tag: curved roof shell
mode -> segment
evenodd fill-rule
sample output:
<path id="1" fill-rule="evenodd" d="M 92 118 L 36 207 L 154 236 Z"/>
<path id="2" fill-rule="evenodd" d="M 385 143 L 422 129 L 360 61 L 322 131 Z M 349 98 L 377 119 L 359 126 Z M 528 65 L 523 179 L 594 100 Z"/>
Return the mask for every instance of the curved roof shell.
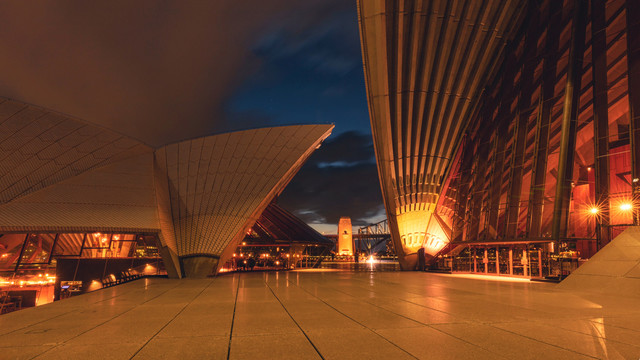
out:
<path id="1" fill-rule="evenodd" d="M 415 1 L 375 0 L 358 0 L 362 51 L 371 123 L 382 191 L 393 240 L 403 268 L 411 268 L 416 261 L 404 258 L 414 253 L 425 244 L 427 228 L 442 188 L 444 178 L 466 126 L 472 117 L 484 88 L 500 65 L 506 43 L 519 22 L 525 0 L 489 0 L 485 1 L 465 0 L 419 0 Z M 427 253 L 435 254 L 439 249 L 427 249 Z"/>
<path id="2" fill-rule="evenodd" d="M 282 191 L 309 156 L 331 132 L 333 125 L 298 125 L 256 129 L 207 136 L 168 145 L 155 149 L 119 133 L 60 114 L 8 99 L 1 99 L 0 105 L 0 232 L 157 232 L 162 243 L 175 257 L 203 255 L 220 259 L 230 255 L 249 229 L 271 201 Z"/>

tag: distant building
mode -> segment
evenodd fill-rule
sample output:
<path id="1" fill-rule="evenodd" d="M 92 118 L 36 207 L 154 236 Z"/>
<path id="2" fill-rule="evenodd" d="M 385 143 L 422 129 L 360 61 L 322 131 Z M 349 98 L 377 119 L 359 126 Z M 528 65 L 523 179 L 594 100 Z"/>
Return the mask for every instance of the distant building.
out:
<path id="1" fill-rule="evenodd" d="M 338 228 L 338 235 L 337 248 L 336 250 L 339 255 L 353 255 L 354 251 L 352 231 L 352 225 L 350 217 L 341 217 L 339 221 Z"/>

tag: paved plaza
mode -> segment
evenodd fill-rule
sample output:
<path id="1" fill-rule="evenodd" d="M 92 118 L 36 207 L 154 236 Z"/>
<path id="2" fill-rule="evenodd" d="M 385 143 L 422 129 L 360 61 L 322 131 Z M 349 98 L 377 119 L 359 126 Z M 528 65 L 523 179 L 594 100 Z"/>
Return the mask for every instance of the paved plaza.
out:
<path id="1" fill-rule="evenodd" d="M 560 289 L 555 284 L 524 281 L 509 281 L 415 272 L 300 271 L 226 274 L 212 279 L 143 279 L 35 308 L 14 312 L 0 317 L 0 359 L 228 359 L 414 359 L 584 359 L 589 358 L 640 359 L 640 299 L 571 292 Z"/>

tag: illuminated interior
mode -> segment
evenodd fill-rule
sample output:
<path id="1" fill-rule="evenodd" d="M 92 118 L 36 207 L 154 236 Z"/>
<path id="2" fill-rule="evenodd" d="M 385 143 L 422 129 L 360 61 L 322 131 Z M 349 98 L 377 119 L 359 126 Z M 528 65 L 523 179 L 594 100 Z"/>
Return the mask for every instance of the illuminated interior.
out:
<path id="1" fill-rule="evenodd" d="M 409 254 L 417 252 L 423 245 L 425 241 L 426 230 L 433 212 L 426 210 L 416 210 L 403 213 L 396 216 L 401 241 L 405 254 Z"/>
<path id="2" fill-rule="evenodd" d="M 15 302 L 15 306 L 3 307 L 3 312 L 50 303 L 64 294 L 73 295 L 102 288 L 112 282 L 117 282 L 124 271 L 131 277 L 133 273 L 146 274 L 159 274 L 164 273 L 156 236 L 152 234 L 136 234 L 92 232 L 90 233 L 12 233 L 0 234 L 0 296 L 6 302 Z M 75 270 L 88 266 L 98 270 L 79 272 Z M 65 269 L 72 269 L 69 276 L 65 274 Z M 74 293 L 68 294 L 67 288 L 73 289 Z M 94 279 L 82 278 L 88 276 Z"/>

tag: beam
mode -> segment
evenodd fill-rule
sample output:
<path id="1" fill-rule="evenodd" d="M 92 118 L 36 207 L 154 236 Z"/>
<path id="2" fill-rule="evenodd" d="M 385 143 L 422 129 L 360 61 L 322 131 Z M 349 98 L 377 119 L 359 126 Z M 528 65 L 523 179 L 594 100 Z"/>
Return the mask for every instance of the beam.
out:
<path id="1" fill-rule="evenodd" d="M 457 188 L 455 209 L 453 217 L 452 228 L 452 241 L 463 241 L 464 227 L 467 209 L 467 202 L 469 195 L 469 191 L 471 179 L 471 167 L 473 163 L 474 156 L 473 149 L 473 145 L 466 140 L 463 144 L 463 152 L 461 164 L 459 172 L 458 184 Z"/>
<path id="2" fill-rule="evenodd" d="M 609 153 L 608 89 L 607 78 L 606 9 L 606 0 L 591 0 L 592 43 L 593 109 L 595 169 L 595 200 L 600 212 L 596 216 L 597 248 L 609 242 L 608 230 L 609 218 L 609 178 L 610 174 L 608 153 Z"/>
<path id="3" fill-rule="evenodd" d="M 519 216 L 521 203 L 522 183 L 524 172 L 524 154 L 526 150 L 526 143 L 528 131 L 528 121 L 531 114 L 531 98 L 534 90 L 533 85 L 533 77 L 537 63 L 536 52 L 537 43 L 540 31 L 539 20 L 540 16 L 539 11 L 534 2 L 530 2 L 528 14 L 531 14 L 524 42 L 524 50 L 522 58 L 523 66 L 521 67 L 520 84 L 520 96 L 518 102 L 518 114 L 514 128 L 514 142 L 511 160 L 511 176 L 509 184 L 508 196 L 507 200 L 506 225 L 505 237 L 510 238 L 516 238 L 517 234 Z"/>
<path id="4" fill-rule="evenodd" d="M 572 186 L 577 128 L 577 119 L 582 76 L 586 26 L 587 20 L 587 6 L 581 1 L 574 1 L 567 79 L 565 90 L 565 95 L 561 128 L 558 168 L 558 173 L 552 223 L 552 238 L 559 243 L 560 239 L 567 237 L 569 211 Z"/>
<path id="5" fill-rule="evenodd" d="M 630 117 L 630 141 L 631 153 L 633 208 L 633 217 L 634 225 L 639 225 L 640 211 L 640 114 L 640 2 L 636 0 L 626 0 L 627 42 L 628 80 L 629 113 Z"/>
<path id="6" fill-rule="evenodd" d="M 552 102 L 556 80 L 556 74 L 558 58 L 559 37 L 561 28 L 562 16 L 562 1 L 549 1 L 548 21 L 549 25 L 547 30 L 541 87 L 538 106 L 537 129 L 532 170 L 532 179 L 530 187 L 529 210 L 527 220 L 527 233 L 530 238 L 539 238 L 542 234 L 541 228 L 543 215 L 547 160 L 549 151 L 549 139 Z"/>

